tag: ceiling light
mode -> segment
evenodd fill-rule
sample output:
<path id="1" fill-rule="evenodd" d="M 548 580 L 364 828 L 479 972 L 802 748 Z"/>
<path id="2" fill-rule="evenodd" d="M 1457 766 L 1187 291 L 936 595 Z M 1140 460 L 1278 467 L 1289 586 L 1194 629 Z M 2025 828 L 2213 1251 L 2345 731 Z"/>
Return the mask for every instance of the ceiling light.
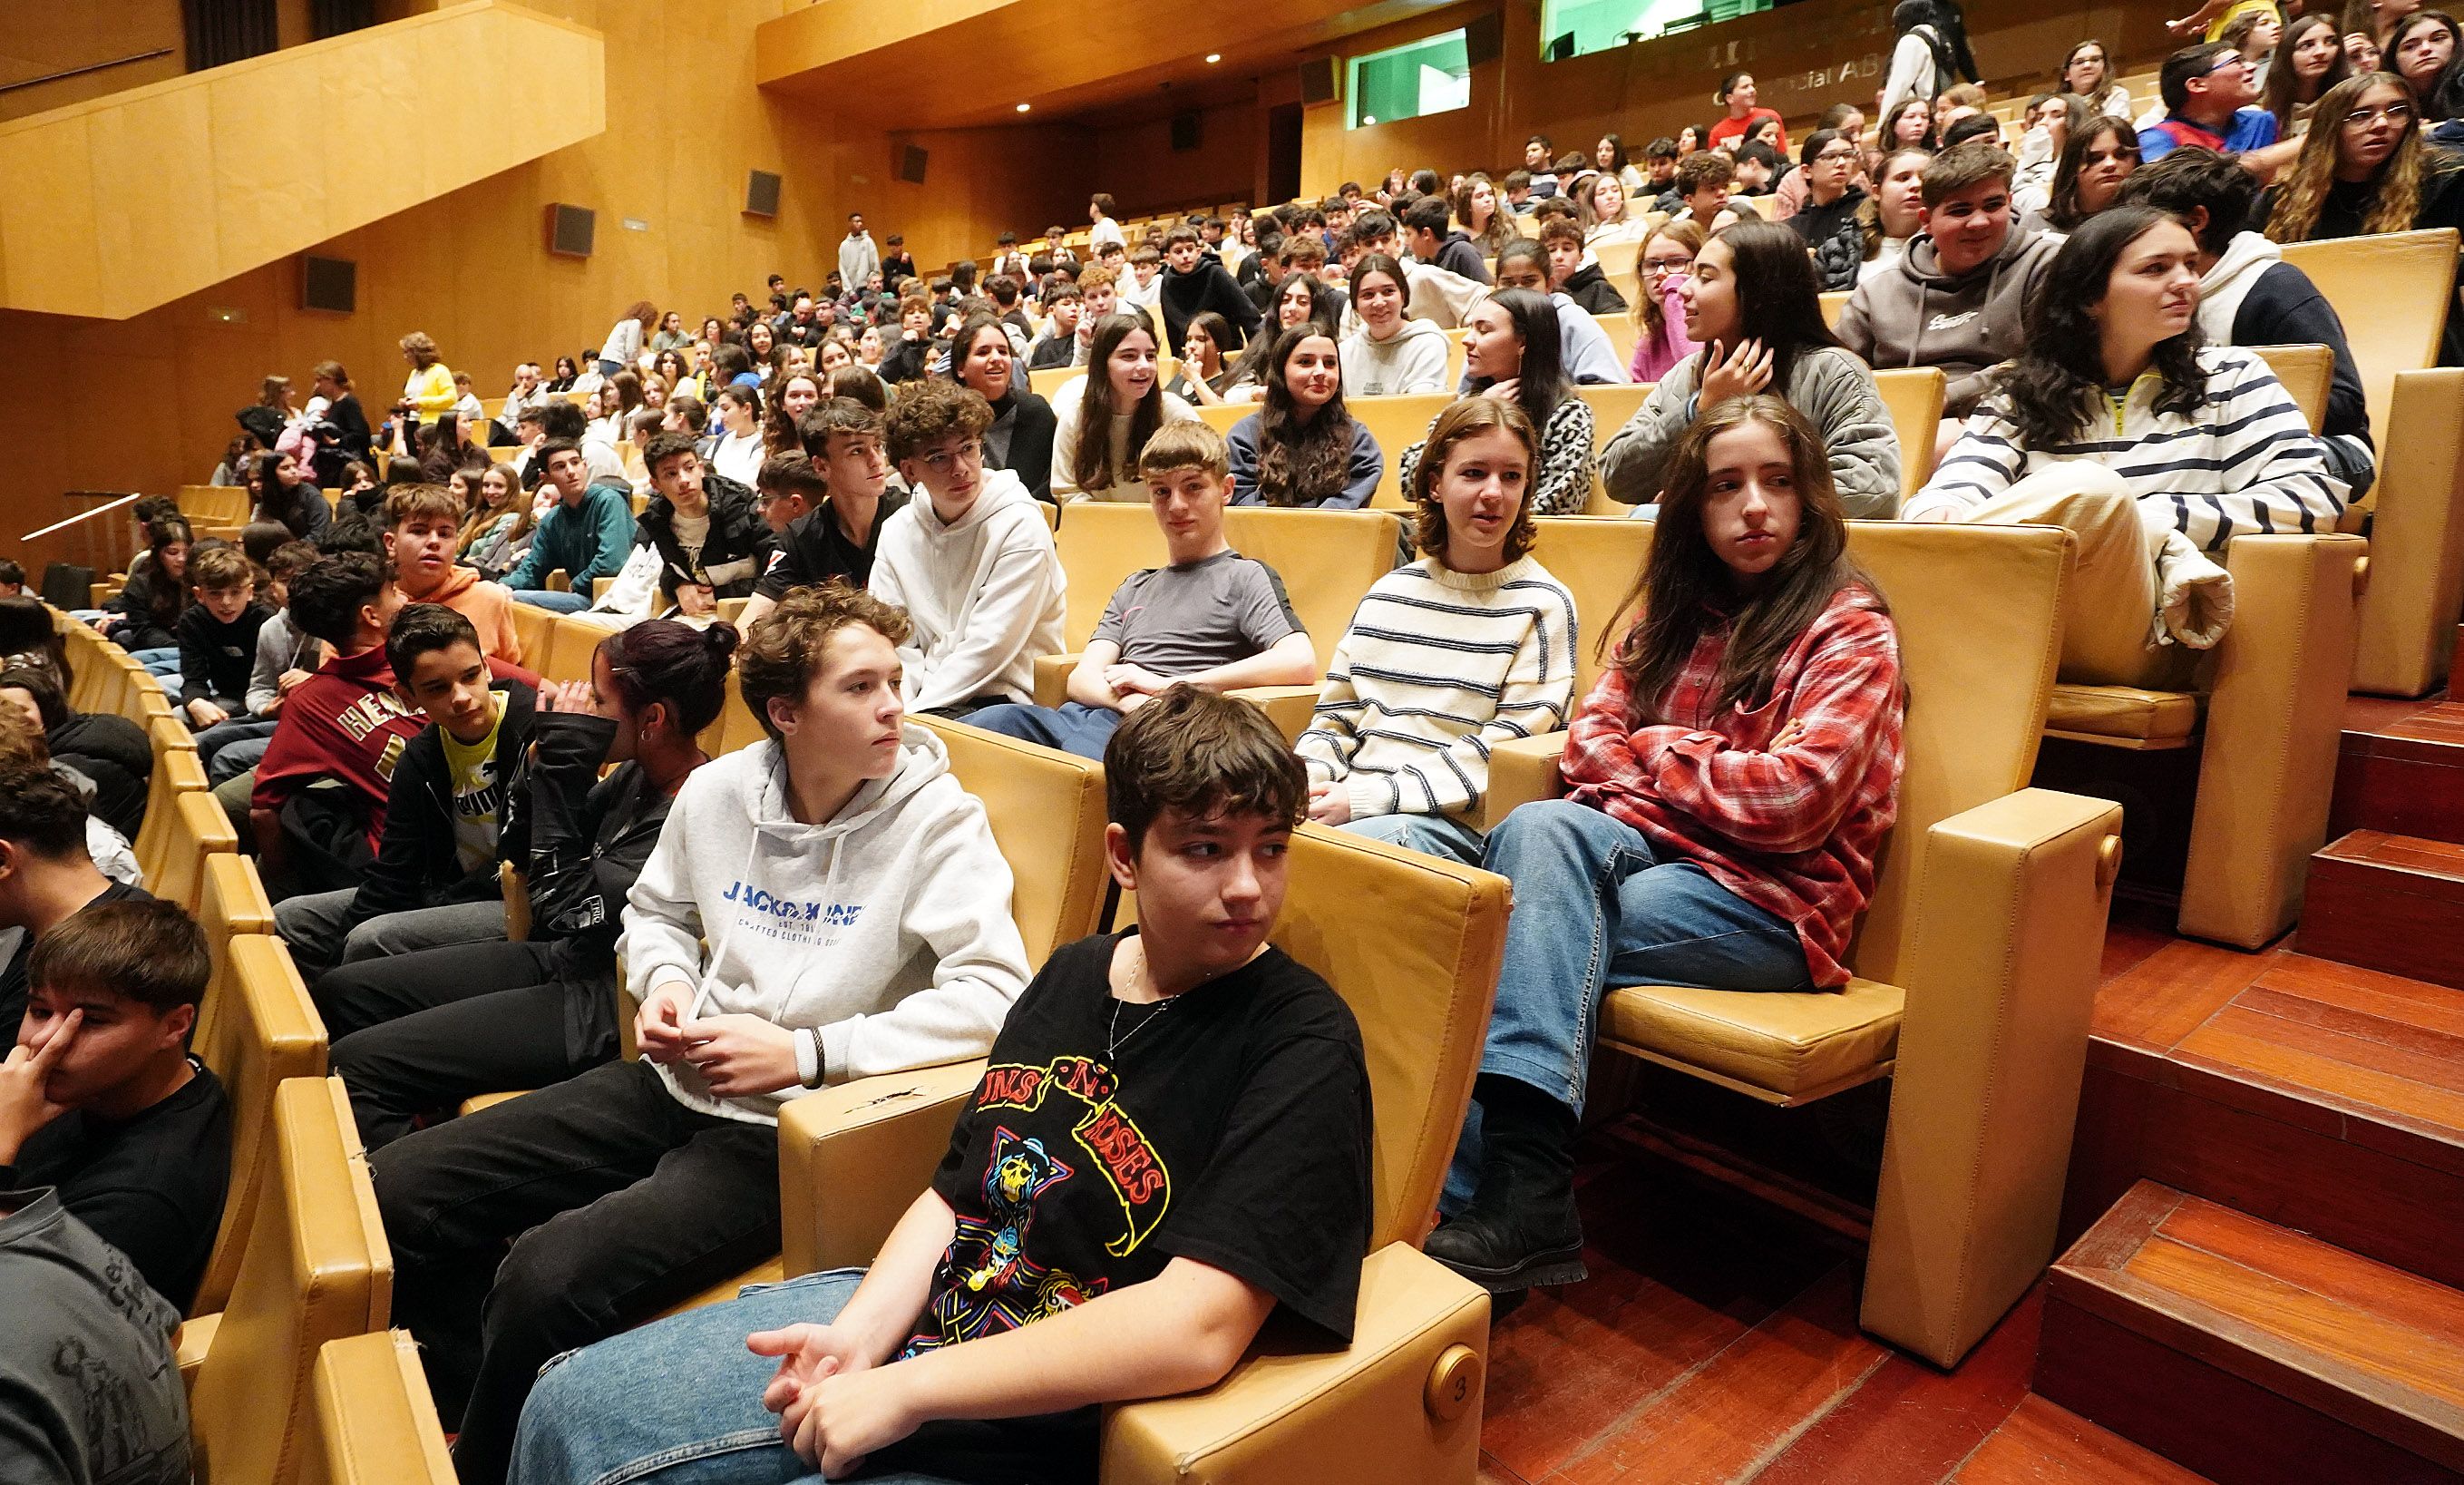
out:
<path id="1" fill-rule="evenodd" d="M 1023 114 L 1030 111 L 1031 104 L 1026 102 L 1021 102 L 1016 105 L 1016 111 Z"/>
<path id="2" fill-rule="evenodd" d="M 1220 63 L 1222 55 L 1219 53 L 1209 53 L 1204 59 L 1208 64 L 1213 64 Z"/>
<path id="3" fill-rule="evenodd" d="M 1373 116 L 1364 116 L 1360 122 L 1363 126 L 1372 126 L 1377 123 L 1377 120 Z"/>

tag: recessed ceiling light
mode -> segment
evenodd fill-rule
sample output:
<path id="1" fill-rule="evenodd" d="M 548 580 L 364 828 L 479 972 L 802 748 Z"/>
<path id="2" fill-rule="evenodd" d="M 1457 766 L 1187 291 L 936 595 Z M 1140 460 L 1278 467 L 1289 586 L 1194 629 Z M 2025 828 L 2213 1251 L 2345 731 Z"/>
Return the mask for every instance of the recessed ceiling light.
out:
<path id="1" fill-rule="evenodd" d="M 1211 53 L 1206 55 L 1204 59 L 1209 64 L 1213 64 L 1220 63 L 1222 55 L 1219 53 Z"/>
<path id="2" fill-rule="evenodd" d="M 1031 104 L 1026 102 L 1021 102 L 1016 105 L 1016 111 L 1023 114 L 1030 111 Z"/>

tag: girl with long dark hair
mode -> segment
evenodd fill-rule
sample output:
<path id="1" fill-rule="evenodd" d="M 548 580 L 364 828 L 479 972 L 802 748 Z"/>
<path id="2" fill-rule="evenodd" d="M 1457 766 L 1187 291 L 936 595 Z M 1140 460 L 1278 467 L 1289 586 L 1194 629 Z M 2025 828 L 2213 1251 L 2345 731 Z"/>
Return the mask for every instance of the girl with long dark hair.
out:
<path id="1" fill-rule="evenodd" d="M 269 453 L 257 455 L 257 500 L 251 521 L 277 521 L 289 528 L 295 538 L 313 541 L 331 524 L 333 512 L 322 492 L 293 454 Z"/>
<path id="2" fill-rule="evenodd" d="M 1660 523 L 1629 605 L 1639 609 L 1573 717 L 1560 765 L 1569 796 L 1518 807 L 1487 835 L 1481 863 L 1516 883 L 1500 977 L 1475 1097 L 1480 1121 L 1462 1151 L 1478 1164 L 1468 1198 L 1429 1236 L 1424 1252 L 1495 1293 L 1574 1280 L 1584 1274 L 1571 1176 L 1599 1001 L 1607 986 L 1655 984 L 1742 991 L 1806 991 L 1845 986 L 1847 944 L 1875 886 L 1877 853 L 1896 813 L 1904 702 L 1897 634 L 1882 598 L 1847 555 L 1847 526 L 1817 430 L 1778 398 L 1753 394 L 1706 405 L 1669 456 Z"/>
<path id="3" fill-rule="evenodd" d="M 2072 133 L 2064 144 L 2050 188 L 2046 206 L 2029 220 L 2043 229 L 2064 233 L 2075 231 L 2088 218 L 2110 206 L 2127 175 L 2139 166 L 2141 155 L 2136 129 L 2124 119 L 2099 116 Z"/>
<path id="4" fill-rule="evenodd" d="M 1366 426 L 1352 417 L 1344 406 L 1339 349 L 1333 338 L 1310 322 L 1276 333 L 1267 350 L 1266 392 L 1261 410 L 1240 421 L 1227 435 L 1234 503 L 1331 508 L 1365 508 L 1383 475 L 1384 456 Z"/>
<path id="5" fill-rule="evenodd" d="M 2427 125 L 2449 121 L 2464 110 L 2458 100 L 2459 30 L 2456 22 L 2443 11 L 2424 10 L 2404 17 L 2390 33 L 2386 52 L 2389 67 L 2411 89 Z"/>
<path id="6" fill-rule="evenodd" d="M 2292 140 L 2305 133 L 2315 107 L 2323 95 L 2353 74 L 2334 15 L 2314 12 L 2295 19 L 2276 52 L 2264 79 L 2261 103 L 2277 119 L 2279 139 Z"/>
<path id="7" fill-rule="evenodd" d="M 180 674 L 180 660 L 176 626 L 191 598 L 187 565 L 194 538 L 187 520 L 171 516 L 149 523 L 146 532 L 150 561 L 143 570 L 132 572 L 121 593 L 105 604 L 105 617 L 99 628 L 156 676 Z"/>
<path id="8" fill-rule="evenodd" d="M 2101 41 L 2092 38 L 2076 43 L 2066 57 L 2055 92 L 2079 97 L 2091 116 L 2130 117 L 2130 96 L 2127 89 L 2112 77 L 2107 49 Z"/>
<path id="9" fill-rule="evenodd" d="M 1515 403 L 1539 432 L 1539 459 L 1533 474 L 1531 506 L 1534 515 L 1578 514 L 1589 501 L 1595 476 L 1593 413 L 1564 366 L 1558 315 L 1546 294 L 1514 287 L 1498 292 L 1473 309 L 1465 325 L 1465 392 Z M 1404 450 L 1397 460 L 1400 482 L 1411 489 L 1426 439 Z"/>
<path id="10" fill-rule="evenodd" d="M 1166 383 L 1166 390 L 1197 406 L 1221 404 L 1221 387 L 1228 381 L 1232 364 L 1225 359 L 1224 348 L 1239 342 L 1238 334 L 1224 317 L 1211 310 L 1195 313 L 1183 332 L 1182 351 L 1173 377 Z"/>
<path id="11" fill-rule="evenodd" d="M 952 340 L 949 353 L 953 379 L 982 395 L 993 411 L 993 421 L 983 435 L 986 466 L 993 469 L 1014 471 L 1038 499 L 1051 501 L 1052 454 L 1057 430 L 1057 416 L 1050 403 L 1030 388 L 1005 327 L 991 316 L 979 314 L 964 321 Z"/>
<path id="12" fill-rule="evenodd" d="M 2243 349 L 2204 345 L 2195 319 L 2200 281 L 2194 239 L 2173 215 L 2146 207 L 2121 205 L 2092 218 L 2060 248 L 2028 314 L 2024 352 L 2002 369 L 1932 479 L 1909 500 L 1904 520 L 2057 524 L 2079 533 L 2080 546 L 2062 653 L 2063 676 L 2092 683 L 2179 685 L 2185 651 L 2213 646 L 2231 620 L 2231 581 L 2214 561 L 2234 535 L 2332 530 L 2346 501 L 2306 420 L 2259 357 Z"/>
<path id="13" fill-rule="evenodd" d="M 799 427 L 801 418 L 825 398 L 822 381 L 812 373 L 800 371 L 786 375 L 771 388 L 770 405 L 762 423 L 764 456 L 784 453 L 803 452 L 803 445 Z"/>
<path id="14" fill-rule="evenodd" d="M 1824 321 L 1807 245 L 1785 224 L 1747 220 L 1713 233 L 1697 255 L 1684 288 L 1687 337 L 1702 347 L 1659 380 L 1650 397 L 1601 452 L 1601 478 L 1611 498 L 1640 508 L 1656 501 L 1671 453 L 1701 407 L 1769 389 L 1803 413 L 1815 427 L 1828 453 L 1833 483 L 1852 517 L 1884 519 L 1896 510 L 1901 489 L 1901 454 L 1893 424 L 1868 366 L 1841 344 Z"/>
<path id="15" fill-rule="evenodd" d="M 1050 485 L 1052 496 L 1063 503 L 1088 499 L 1144 501 L 1149 498 L 1146 484 L 1137 473 L 1138 456 L 1162 423 L 1196 417 L 1188 403 L 1161 389 L 1155 340 L 1143 314 L 1116 313 L 1097 322 L 1090 344 L 1087 374 L 1065 385 L 1053 399 L 1056 421 Z"/>

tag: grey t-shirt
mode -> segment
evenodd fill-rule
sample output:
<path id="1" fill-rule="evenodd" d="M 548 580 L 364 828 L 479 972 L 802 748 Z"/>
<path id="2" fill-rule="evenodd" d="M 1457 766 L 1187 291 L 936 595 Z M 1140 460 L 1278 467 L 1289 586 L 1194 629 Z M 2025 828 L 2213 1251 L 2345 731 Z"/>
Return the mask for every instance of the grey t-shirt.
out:
<path id="1" fill-rule="evenodd" d="M 80 1485 L 185 1485 L 190 1473 L 187 1409 L 171 1342 L 181 1317 L 149 1284 L 129 1259 L 64 1211 L 54 1190 L 0 1193 L 0 1289 L 10 1319 L 0 1330 L 0 1481 L 71 1481 Z"/>
<path id="2" fill-rule="evenodd" d="M 1228 550 L 1192 564 L 1141 570 L 1132 575 L 1116 590 L 1091 637 L 1118 645 L 1120 663 L 1136 665 L 1166 678 L 1190 675 L 1256 655 L 1303 627 L 1289 603 L 1278 574 L 1264 564 Z"/>

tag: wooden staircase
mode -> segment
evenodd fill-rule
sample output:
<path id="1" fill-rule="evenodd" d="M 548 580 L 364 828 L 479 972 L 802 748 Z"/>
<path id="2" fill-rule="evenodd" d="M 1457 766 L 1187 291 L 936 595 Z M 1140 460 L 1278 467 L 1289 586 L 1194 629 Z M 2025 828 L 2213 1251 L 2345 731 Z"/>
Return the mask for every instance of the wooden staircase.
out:
<path id="1" fill-rule="evenodd" d="M 2342 742 L 2328 845 L 2313 856 L 2299 940 L 2303 952 L 2464 989 L 2464 701 L 2360 706 Z"/>

